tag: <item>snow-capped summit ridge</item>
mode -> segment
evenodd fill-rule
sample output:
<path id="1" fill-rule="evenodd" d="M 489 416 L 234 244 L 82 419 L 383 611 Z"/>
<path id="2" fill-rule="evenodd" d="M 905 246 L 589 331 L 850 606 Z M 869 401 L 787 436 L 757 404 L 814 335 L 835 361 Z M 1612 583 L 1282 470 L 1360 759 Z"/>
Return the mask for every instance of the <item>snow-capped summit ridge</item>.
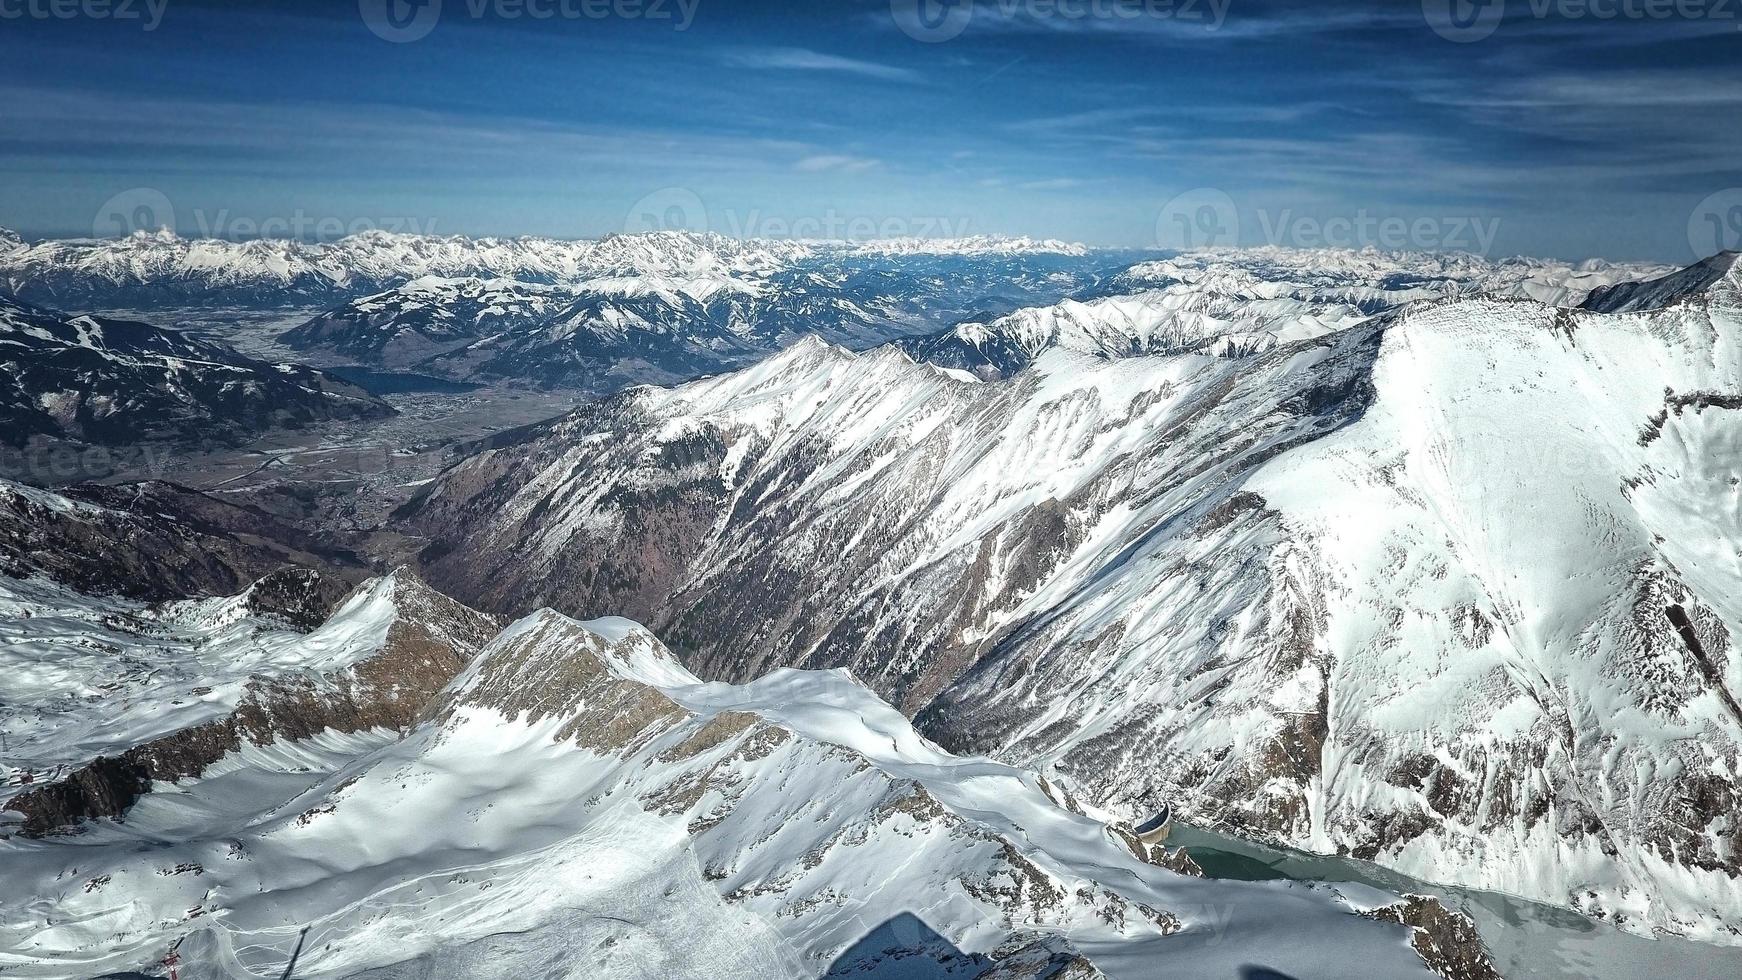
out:
<path id="1" fill-rule="evenodd" d="M 1086 255 L 1091 250 L 1083 244 L 1055 239 L 1036 239 L 1026 236 L 973 235 L 954 238 L 912 237 L 867 240 L 849 243 L 816 243 L 822 247 L 835 247 L 867 254 L 900 255 L 970 255 L 979 256 L 1033 254 Z"/>
<path id="2" fill-rule="evenodd" d="M 1742 251 L 1723 251 L 1685 268 L 1654 279 L 1623 282 L 1593 291 L 1583 305 L 1585 309 L 1607 313 L 1630 313 L 1660 309 L 1688 300 L 1702 297 L 1716 303 L 1733 306 L 1742 304 Z"/>

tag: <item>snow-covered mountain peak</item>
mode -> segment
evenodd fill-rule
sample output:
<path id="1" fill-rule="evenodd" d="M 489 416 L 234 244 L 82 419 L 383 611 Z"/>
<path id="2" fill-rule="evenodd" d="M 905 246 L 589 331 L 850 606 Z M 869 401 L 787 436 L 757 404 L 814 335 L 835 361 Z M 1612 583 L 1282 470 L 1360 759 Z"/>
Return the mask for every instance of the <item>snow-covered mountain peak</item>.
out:
<path id="1" fill-rule="evenodd" d="M 942 976 L 1026 978 L 1225 974 L 1255 962 L 1291 975 L 1427 979 L 1433 950 L 1415 933 L 1371 914 L 1398 901 L 1372 889 L 1284 888 L 1190 877 L 1196 866 L 1081 808 L 1067 790 L 1027 770 L 945 752 L 844 671 L 778 670 L 749 686 L 698 682 L 649 631 L 624 618 L 578 621 L 542 610 L 482 641 L 483 616 L 453 607 L 466 634 L 455 641 L 406 606 L 434 595 L 402 569 L 360 587 L 319 631 L 251 633 L 258 651 L 234 644 L 198 653 L 163 642 L 152 670 L 124 680 L 123 701 L 151 694 L 140 716 L 156 727 L 108 726 L 78 749 L 115 751 L 64 780 L 40 740 L 14 738 L 4 827 L 31 840 L 0 842 L 9 891 L 0 897 L 0 941 L 21 978 L 150 970 L 173 954 L 187 974 L 269 973 L 297 949 L 299 974 L 342 977 L 444 964 L 442 976 L 541 975 L 535 966 L 585 950 L 598 974 L 635 980 L 744 976 L 805 980 L 823 975 L 903 975 L 916 956 Z M 157 617 L 179 629 L 232 627 L 233 600 L 189 600 Z M 91 673 L 95 700 L 118 697 L 102 672 L 128 668 L 112 656 L 48 657 L 36 660 Z M 233 660 L 290 660 L 287 678 L 254 677 L 232 703 Z M 126 929 L 42 928 L 43 903 L 78 922 L 127 920 Z M 353 635 L 370 658 L 334 663 L 335 634 Z M 76 840 L 44 837 L 69 816 L 79 821 Z M 86 617 L 114 629 L 122 610 L 101 607 Z M 32 628 L 57 629 L 65 612 L 44 610 Z"/>
<path id="2" fill-rule="evenodd" d="M 1117 293 L 1083 299 L 1067 299 L 1054 306 L 1023 309 L 989 322 L 965 322 L 940 335 L 902 342 L 919 359 L 986 378 L 1010 375 L 1051 348 L 1109 358 L 1169 354 L 1205 354 L 1221 357 L 1246 357 L 1281 344 L 1323 335 L 1359 323 L 1375 300 L 1371 293 L 1340 290 L 1323 293 L 1286 282 L 1265 280 L 1246 268 L 1230 265 L 1200 266 L 1165 262 L 1144 264 Z"/>
<path id="3" fill-rule="evenodd" d="M 181 240 L 177 232 L 169 226 L 161 226 L 154 230 L 141 228 L 134 231 L 124 239 L 144 244 L 149 243 L 174 243 Z"/>
<path id="4" fill-rule="evenodd" d="M 660 628 L 701 675 L 749 680 L 783 666 L 847 666 L 949 748 L 1059 764 L 1109 807 L 1138 814 L 1168 800 L 1186 813 L 1300 846 L 1345 851 L 1433 879 L 1509 891 L 1684 935 L 1731 937 L 1742 920 L 1728 817 L 1735 795 L 1738 603 L 1734 452 L 1742 310 L 1714 302 L 1620 316 L 1554 307 L 1520 295 L 1458 291 L 1248 357 L 1104 356 L 1051 342 L 1023 372 L 1000 384 L 962 385 L 896 359 L 808 345 L 734 374 L 591 404 L 521 444 L 461 463 L 404 511 L 408 532 L 465 544 L 426 567 L 434 582 L 487 605 L 627 608 Z M 1047 330 L 1110 325 L 1130 294 L 1045 307 Z M 1678 793 L 1670 773 L 1702 773 L 1699 792 Z M 1200 299 L 1176 280 L 1162 295 Z"/>

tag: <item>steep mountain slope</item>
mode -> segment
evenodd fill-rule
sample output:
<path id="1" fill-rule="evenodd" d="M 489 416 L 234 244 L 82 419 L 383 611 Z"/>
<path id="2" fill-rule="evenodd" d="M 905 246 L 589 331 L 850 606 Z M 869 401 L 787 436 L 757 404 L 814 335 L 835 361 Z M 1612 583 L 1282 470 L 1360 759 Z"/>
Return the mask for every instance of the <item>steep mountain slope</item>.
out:
<path id="1" fill-rule="evenodd" d="M 263 512 L 163 482 L 110 486 L 80 486 L 53 493 L 0 480 L 0 574 L 17 578 L 46 577 L 86 594 L 158 601 L 194 595 L 229 595 L 288 565 L 316 570 L 333 583 L 357 582 L 365 575 L 363 560 L 344 548 L 292 528 Z"/>
<path id="2" fill-rule="evenodd" d="M 328 419 L 385 417 L 394 413 L 390 406 L 356 387 L 301 365 L 258 362 L 227 348 L 142 323 L 82 316 L 70 317 L 0 296 L 0 440 L 21 447 L 34 435 L 94 444 L 200 440 L 236 442 L 276 427 L 296 427 Z"/>
<path id="3" fill-rule="evenodd" d="M 782 672 L 745 687 L 699 684 L 645 631 L 622 619 L 581 624 L 547 612 L 516 622 L 471 659 L 402 740 L 367 732 L 242 746 L 200 776 L 139 800 L 123 822 L 88 822 L 79 836 L 46 841 L 0 840 L 0 865 L 13 887 L 0 897 L 0 960 L 14 976 L 41 977 L 149 968 L 174 952 L 189 975 L 272 974 L 293 961 L 300 976 L 453 977 L 545 975 L 554 970 L 624 978 L 809 977 L 908 974 L 916 961 L 938 976 L 1024 978 L 1248 975 L 1262 967 L 1304 978 L 1430 976 L 1405 929 L 1382 920 L 1411 908 L 1372 890 L 1208 882 L 1157 868 L 1039 777 L 984 760 L 953 758 L 920 738 L 900 716 L 844 675 Z"/>
<path id="4" fill-rule="evenodd" d="M 1314 849 L 1344 851 L 1430 879 L 1478 885 L 1576 907 L 1625 925 L 1735 943 L 1742 939 L 1742 843 L 1735 836 L 1742 673 L 1732 638 L 1742 624 L 1737 508 L 1742 307 L 1735 270 L 1665 309 L 1617 315 L 1490 298 L 1412 305 L 1344 330 L 1240 359 L 1189 355 L 1105 360 L 1054 347 L 1006 382 L 966 383 L 888 348 L 858 356 L 811 342 L 745 371 L 668 391 L 640 390 L 594 405 L 457 467 L 405 511 L 403 525 L 431 538 L 425 567 L 438 585 L 490 609 L 625 610 L 654 624 L 702 675 L 740 681 L 779 666 L 849 667 L 946 745 L 1070 772 L 1098 801 L 1139 815 L 1170 801 L 1194 819 Z"/>
<path id="5" fill-rule="evenodd" d="M 1732 251 L 1720 253 L 1685 269 L 1657 278 L 1622 282 L 1593 291 L 1583 303 L 1583 308 L 1603 313 L 1625 313 L 1661 309 L 1684 301 L 1705 302 L 1708 294 L 1721 293 L 1720 300 L 1735 305 L 1736 268 L 1742 253 Z"/>
<path id="6" fill-rule="evenodd" d="M 87 596 L 52 581 L 0 581 L 0 652 L 13 679 L 0 706 L 0 730 L 8 735 L 9 758 L 27 760 L 27 767 L 6 773 L 0 808 L 23 816 L 17 831 L 32 838 L 71 831 L 84 818 L 122 816 L 158 782 L 197 777 L 232 751 L 331 732 L 344 734 L 412 725 L 425 705 L 496 630 L 497 622 L 446 599 L 403 572 L 370 581 L 335 606 L 330 619 L 323 581 L 313 572 L 287 569 L 271 574 L 234 597 L 183 600 L 147 606 L 130 600 Z"/>

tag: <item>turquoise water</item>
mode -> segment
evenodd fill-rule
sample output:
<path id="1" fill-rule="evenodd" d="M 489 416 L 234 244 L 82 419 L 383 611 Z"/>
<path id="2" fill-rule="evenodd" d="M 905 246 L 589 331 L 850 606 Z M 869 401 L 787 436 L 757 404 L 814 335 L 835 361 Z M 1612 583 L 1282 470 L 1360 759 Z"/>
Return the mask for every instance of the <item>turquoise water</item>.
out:
<path id="1" fill-rule="evenodd" d="M 1471 914 L 1490 949 L 1497 970 L 1509 980 L 1742 980 L 1742 948 L 1716 946 L 1674 938 L 1649 939 L 1632 935 L 1569 910 L 1493 892 L 1431 884 L 1355 859 L 1310 854 L 1258 844 L 1176 822 L 1167 845 L 1184 847 L 1210 877 L 1241 880 L 1295 880 L 1358 883 L 1396 893 L 1406 892 L 1437 896 L 1444 904 Z"/>

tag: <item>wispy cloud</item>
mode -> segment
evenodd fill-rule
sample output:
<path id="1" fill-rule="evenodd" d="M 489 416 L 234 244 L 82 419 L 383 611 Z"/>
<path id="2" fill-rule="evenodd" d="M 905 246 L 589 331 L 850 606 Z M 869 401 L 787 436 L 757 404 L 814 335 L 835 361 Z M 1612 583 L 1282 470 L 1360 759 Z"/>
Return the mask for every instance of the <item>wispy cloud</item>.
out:
<path id="1" fill-rule="evenodd" d="M 886 81 L 905 82 L 918 82 L 922 75 L 910 69 L 881 63 L 850 58 L 798 47 L 775 47 L 735 51 L 725 55 L 723 59 L 727 65 L 763 70 L 781 70 L 841 73 Z"/>
<path id="2" fill-rule="evenodd" d="M 811 173 L 834 172 L 841 173 L 855 173 L 875 169 L 881 166 L 881 161 L 871 158 L 840 154 L 819 154 L 802 158 L 793 166 L 798 172 Z"/>

